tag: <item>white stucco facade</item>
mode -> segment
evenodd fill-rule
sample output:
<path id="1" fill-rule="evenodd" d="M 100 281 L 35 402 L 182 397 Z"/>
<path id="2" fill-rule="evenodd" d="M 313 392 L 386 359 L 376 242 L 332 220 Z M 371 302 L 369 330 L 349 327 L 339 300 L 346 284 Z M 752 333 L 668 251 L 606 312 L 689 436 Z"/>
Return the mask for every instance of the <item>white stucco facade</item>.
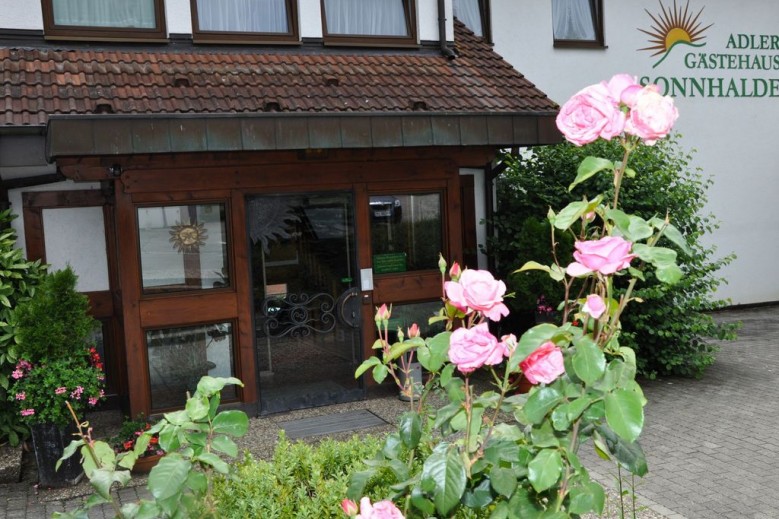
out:
<path id="1" fill-rule="evenodd" d="M 687 149 L 695 149 L 693 164 L 715 180 L 708 194 L 708 208 L 721 222 L 721 228 L 706 240 L 717 247 L 718 255 L 737 254 L 737 259 L 720 273 L 729 283 L 720 288 L 717 296 L 729 298 L 733 304 L 746 304 L 779 300 L 779 281 L 771 274 L 779 249 L 772 209 L 779 192 L 779 148 L 772 142 L 779 113 L 779 4 L 765 0 L 746 7 L 743 3 L 720 0 L 663 1 L 666 10 L 684 9 L 697 18 L 699 37 L 695 45 L 677 44 L 664 57 L 642 49 L 651 46 L 650 36 L 640 30 L 657 32 L 650 14 L 659 20 L 661 11 L 659 2 L 626 2 L 622 0 L 603 0 L 605 49 L 562 49 L 553 47 L 551 3 L 532 0 L 492 0 L 492 27 L 496 51 L 552 98 L 561 104 L 582 87 L 624 72 L 657 84 L 674 96 L 680 115 L 676 128 L 683 136 L 682 145 Z"/>

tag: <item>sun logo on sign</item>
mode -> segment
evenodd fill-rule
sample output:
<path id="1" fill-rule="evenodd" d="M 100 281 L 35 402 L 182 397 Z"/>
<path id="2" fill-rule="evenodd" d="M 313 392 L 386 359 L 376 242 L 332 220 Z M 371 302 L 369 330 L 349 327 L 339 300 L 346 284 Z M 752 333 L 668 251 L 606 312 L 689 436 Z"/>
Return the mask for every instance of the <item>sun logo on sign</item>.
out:
<path id="1" fill-rule="evenodd" d="M 673 7 L 667 7 L 660 1 L 661 14 L 655 15 L 644 9 L 653 21 L 650 30 L 637 29 L 650 36 L 649 42 L 653 45 L 638 50 L 655 51 L 652 56 L 663 55 L 653 66 L 654 69 L 669 55 L 672 49 L 678 45 L 686 45 L 694 47 L 702 47 L 706 43 L 698 43 L 706 37 L 702 34 L 714 24 L 703 27 L 699 20 L 704 8 L 702 8 L 695 14 L 689 10 L 689 0 L 683 7 L 674 0 Z"/>

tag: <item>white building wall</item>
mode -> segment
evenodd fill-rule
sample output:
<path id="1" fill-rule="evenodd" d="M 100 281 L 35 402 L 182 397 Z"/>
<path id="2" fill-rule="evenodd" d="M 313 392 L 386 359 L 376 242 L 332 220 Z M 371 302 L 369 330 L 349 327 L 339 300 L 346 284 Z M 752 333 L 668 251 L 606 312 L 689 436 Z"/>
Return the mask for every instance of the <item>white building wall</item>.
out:
<path id="1" fill-rule="evenodd" d="M 8 29 L 43 30 L 43 20 L 40 0 L 0 0 L 0 27 Z M 166 25 L 168 33 L 181 34 L 191 34 L 192 26 L 190 0 L 165 0 Z M 298 8 L 300 32 L 302 38 L 322 38 L 321 4 L 319 0 L 298 0 Z M 438 39 L 438 0 L 416 0 L 418 33 L 420 41 L 433 41 Z M 446 0 L 447 35 L 449 40 L 453 40 L 452 0 Z"/>
<path id="2" fill-rule="evenodd" d="M 492 20 L 495 49 L 550 97 L 561 104 L 582 87 L 606 79 L 617 73 L 624 72 L 673 88 L 672 79 L 693 78 L 700 82 L 714 81 L 715 89 L 708 88 L 704 95 L 690 89 L 672 92 L 681 115 L 675 128 L 683 135 L 682 147 L 697 150 L 692 164 L 714 179 L 707 208 L 721 220 L 721 228 L 708 238 L 722 256 L 734 252 L 738 258 L 720 273 L 728 282 L 716 295 L 730 299 L 735 305 L 779 300 L 779 278 L 771 275 L 779 250 L 773 208 L 779 193 L 779 147 L 774 143 L 775 125 L 779 117 L 779 34 L 779 3 L 763 0 L 747 9 L 743 3 L 718 0 L 662 1 L 667 9 L 687 7 L 695 15 L 703 8 L 699 21 L 705 37 L 697 42 L 701 47 L 676 45 L 662 62 L 653 67 L 661 57 L 640 49 L 650 46 L 649 37 L 638 29 L 652 31 L 653 22 L 646 10 L 657 18 L 660 13 L 660 3 L 617 0 L 604 0 L 605 49 L 554 49 L 552 35 L 551 2 L 532 0 L 492 0 Z M 731 60 L 765 60 L 766 69 L 730 68 L 729 64 L 706 69 L 693 66 L 700 54 L 737 56 L 716 59 Z M 753 48 L 739 48 L 739 35 L 755 35 Z M 722 92 L 716 86 L 721 78 L 723 82 Z"/>

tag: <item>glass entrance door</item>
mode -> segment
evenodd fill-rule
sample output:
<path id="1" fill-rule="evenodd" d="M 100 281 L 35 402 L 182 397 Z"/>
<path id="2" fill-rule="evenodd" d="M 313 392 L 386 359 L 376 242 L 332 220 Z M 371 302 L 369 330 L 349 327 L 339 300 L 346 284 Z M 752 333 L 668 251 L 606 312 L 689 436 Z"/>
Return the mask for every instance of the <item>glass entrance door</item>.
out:
<path id="1" fill-rule="evenodd" d="M 247 226 L 250 237 L 255 325 L 255 347 L 259 372 L 260 412 L 264 414 L 349 401 L 361 398 L 364 392 L 353 373 L 361 361 L 361 343 L 359 289 L 359 275 L 355 262 L 355 242 L 353 200 L 350 192 L 251 196 L 247 200 Z"/>

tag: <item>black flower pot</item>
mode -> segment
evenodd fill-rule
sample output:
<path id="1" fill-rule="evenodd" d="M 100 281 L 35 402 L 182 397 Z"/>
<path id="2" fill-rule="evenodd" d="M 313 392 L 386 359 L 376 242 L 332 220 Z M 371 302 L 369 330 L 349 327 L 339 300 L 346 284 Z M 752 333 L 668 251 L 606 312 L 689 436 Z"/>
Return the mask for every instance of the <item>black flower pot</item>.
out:
<path id="1" fill-rule="evenodd" d="M 38 486 L 49 487 L 61 487 L 76 484 L 81 478 L 83 472 L 80 462 L 80 457 L 77 453 L 61 463 L 59 470 L 55 469 L 57 462 L 61 457 L 65 448 L 74 438 L 75 426 L 71 424 L 63 428 L 51 423 L 31 424 L 32 439 L 39 477 Z"/>

